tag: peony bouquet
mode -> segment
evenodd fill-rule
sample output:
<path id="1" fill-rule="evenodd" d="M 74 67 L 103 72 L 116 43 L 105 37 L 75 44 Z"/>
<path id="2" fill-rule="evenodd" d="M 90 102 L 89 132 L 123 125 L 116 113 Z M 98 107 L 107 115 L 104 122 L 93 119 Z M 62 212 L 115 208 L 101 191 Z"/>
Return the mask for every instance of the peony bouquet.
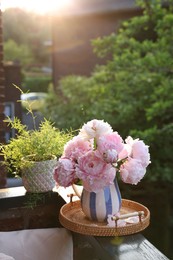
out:
<path id="1" fill-rule="evenodd" d="M 91 192 L 97 192 L 103 189 L 107 186 L 113 184 L 116 174 L 119 173 L 123 182 L 131 184 L 137 184 L 144 176 L 146 172 L 146 168 L 150 162 L 150 157 L 148 145 L 145 145 L 143 141 L 138 139 L 134 139 L 129 136 L 124 142 L 121 136 L 115 131 L 112 128 L 108 123 L 101 120 L 94 119 L 83 125 L 78 134 L 64 146 L 64 150 L 63 155 L 59 158 L 58 163 L 54 171 L 54 180 L 61 186 L 67 187 L 73 184 L 77 184 L 81 180 L 84 188 Z"/>

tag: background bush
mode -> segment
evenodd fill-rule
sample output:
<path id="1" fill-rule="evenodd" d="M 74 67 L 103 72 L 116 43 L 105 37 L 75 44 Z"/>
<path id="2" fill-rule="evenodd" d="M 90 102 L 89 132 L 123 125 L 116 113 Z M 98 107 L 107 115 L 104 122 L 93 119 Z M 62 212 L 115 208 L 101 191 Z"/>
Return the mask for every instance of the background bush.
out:
<path id="1" fill-rule="evenodd" d="M 49 84 L 53 81 L 52 80 L 50 76 L 42 76 L 38 77 L 24 77 L 23 79 L 22 86 L 22 90 L 25 92 L 29 91 L 30 92 L 48 92 L 48 88 Z"/>

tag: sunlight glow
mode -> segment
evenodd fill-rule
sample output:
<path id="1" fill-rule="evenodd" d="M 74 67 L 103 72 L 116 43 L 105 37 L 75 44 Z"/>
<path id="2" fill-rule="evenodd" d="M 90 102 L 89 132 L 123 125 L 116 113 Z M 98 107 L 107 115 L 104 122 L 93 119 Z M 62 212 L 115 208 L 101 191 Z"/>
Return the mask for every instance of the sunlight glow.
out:
<path id="1" fill-rule="evenodd" d="M 4 10 L 8 8 L 13 8 L 18 7 L 29 11 L 33 11 L 38 13 L 43 14 L 57 10 L 59 10 L 63 9 L 67 6 L 73 1 L 71 0 L 1 0 L 1 4 L 2 10 Z"/>

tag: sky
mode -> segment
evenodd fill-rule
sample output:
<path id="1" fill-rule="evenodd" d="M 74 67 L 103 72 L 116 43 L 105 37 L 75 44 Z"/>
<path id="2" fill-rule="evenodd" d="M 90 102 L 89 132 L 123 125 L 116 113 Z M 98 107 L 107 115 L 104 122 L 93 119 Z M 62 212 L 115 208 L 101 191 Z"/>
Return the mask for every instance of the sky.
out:
<path id="1" fill-rule="evenodd" d="M 1 4 L 1 8 L 3 11 L 8 8 L 14 7 L 18 7 L 29 11 L 33 11 L 41 14 L 45 14 L 45 13 L 53 11 L 57 9 L 61 10 L 63 7 L 63 9 L 69 6 L 72 2 L 72 0 L 0 0 Z"/>

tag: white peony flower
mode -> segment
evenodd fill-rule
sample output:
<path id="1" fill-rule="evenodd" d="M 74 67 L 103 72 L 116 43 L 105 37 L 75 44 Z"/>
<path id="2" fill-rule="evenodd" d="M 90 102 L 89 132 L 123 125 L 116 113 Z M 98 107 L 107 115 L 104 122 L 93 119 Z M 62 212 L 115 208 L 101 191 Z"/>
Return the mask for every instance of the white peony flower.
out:
<path id="1" fill-rule="evenodd" d="M 102 121 L 104 120 L 99 120 L 95 119 L 88 122 L 89 123 L 84 124 L 80 131 L 79 135 L 85 140 L 88 140 L 94 138 L 98 139 L 101 136 L 105 134 L 112 133 L 113 131 L 112 127 L 106 122 Z"/>

